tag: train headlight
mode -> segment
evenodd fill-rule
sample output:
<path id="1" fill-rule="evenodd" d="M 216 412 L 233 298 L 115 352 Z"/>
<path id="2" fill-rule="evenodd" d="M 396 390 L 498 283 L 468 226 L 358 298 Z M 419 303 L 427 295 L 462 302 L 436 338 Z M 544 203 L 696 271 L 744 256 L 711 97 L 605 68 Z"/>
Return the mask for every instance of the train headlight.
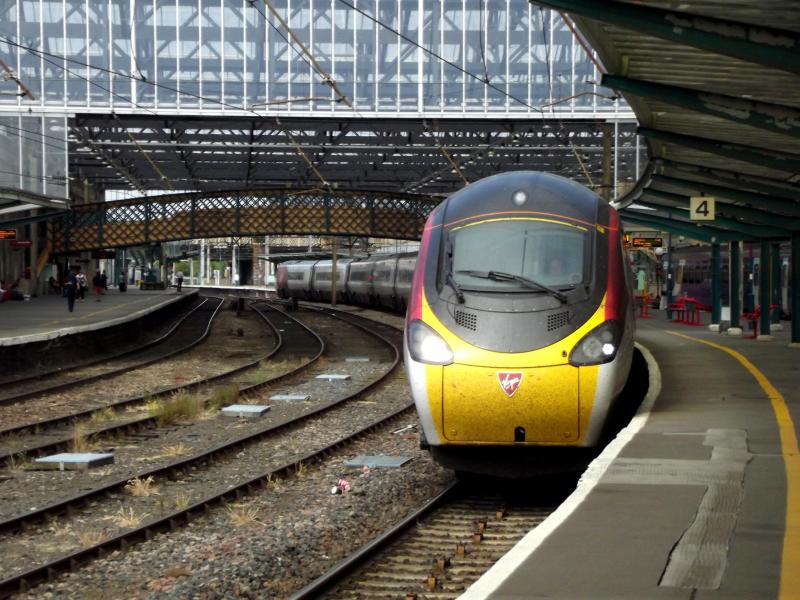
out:
<path id="1" fill-rule="evenodd" d="M 407 342 L 411 358 L 416 361 L 429 364 L 442 365 L 452 364 L 454 356 L 452 351 L 444 339 L 430 327 L 420 320 L 414 320 L 409 323 L 407 331 Z"/>
<path id="2" fill-rule="evenodd" d="M 583 366 L 607 363 L 615 359 L 621 340 L 621 329 L 617 321 L 609 320 L 598 326 L 581 339 L 570 354 L 569 361 L 572 365 Z"/>

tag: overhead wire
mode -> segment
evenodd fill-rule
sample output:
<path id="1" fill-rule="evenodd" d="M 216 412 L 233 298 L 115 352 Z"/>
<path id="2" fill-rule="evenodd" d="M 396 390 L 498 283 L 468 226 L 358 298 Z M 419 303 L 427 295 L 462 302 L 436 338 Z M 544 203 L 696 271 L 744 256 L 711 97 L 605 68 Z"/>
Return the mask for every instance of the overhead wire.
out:
<path id="1" fill-rule="evenodd" d="M 430 49 L 423 46 L 413 39 L 356 6 L 347 0 L 337 0 L 381 27 L 393 33 L 402 39 L 467 76 L 480 82 L 510 99 L 534 111 L 544 115 L 544 111 L 541 107 L 533 105 L 494 84 L 467 70 Z M 593 181 L 576 147 L 567 134 L 564 138 L 556 134 L 557 139 L 573 153 L 580 167 L 590 184 L 593 185 Z M 559 133 L 564 133 L 564 125 L 562 120 L 556 117 L 554 118 L 559 128 Z M 548 57 L 548 77 L 550 76 L 549 55 Z M 549 87 L 552 91 L 552 82 Z M 544 30 L 544 24 L 542 20 L 542 27 Z M 551 92 L 548 97 L 553 97 Z"/>

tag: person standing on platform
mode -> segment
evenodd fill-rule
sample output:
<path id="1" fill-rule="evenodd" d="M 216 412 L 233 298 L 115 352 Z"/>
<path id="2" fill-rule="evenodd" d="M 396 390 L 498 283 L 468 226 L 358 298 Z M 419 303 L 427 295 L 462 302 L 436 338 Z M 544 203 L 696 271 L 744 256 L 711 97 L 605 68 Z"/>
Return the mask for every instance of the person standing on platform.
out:
<path id="1" fill-rule="evenodd" d="M 77 281 L 77 286 L 75 292 L 76 297 L 82 301 L 85 299 L 85 294 L 88 287 L 88 282 L 86 276 L 83 272 L 78 272 L 74 275 Z"/>
<path id="2" fill-rule="evenodd" d="M 93 278 L 93 284 L 95 292 L 97 302 L 101 302 L 101 295 L 103 291 L 102 282 L 102 277 L 99 270 L 97 270 Z"/>
<path id="3" fill-rule="evenodd" d="M 101 281 L 103 292 L 104 294 L 108 289 L 108 281 L 107 276 L 105 271 L 102 271 L 101 276 Z"/>
<path id="4" fill-rule="evenodd" d="M 75 300 L 79 284 L 75 272 L 71 269 L 69 269 L 66 274 L 63 286 L 64 292 L 67 298 L 69 312 L 72 313 L 74 309 Z"/>
<path id="5" fill-rule="evenodd" d="M 184 277 L 183 273 L 179 270 L 176 274 L 177 290 L 177 292 L 181 292 L 182 288 L 182 285 Z"/>

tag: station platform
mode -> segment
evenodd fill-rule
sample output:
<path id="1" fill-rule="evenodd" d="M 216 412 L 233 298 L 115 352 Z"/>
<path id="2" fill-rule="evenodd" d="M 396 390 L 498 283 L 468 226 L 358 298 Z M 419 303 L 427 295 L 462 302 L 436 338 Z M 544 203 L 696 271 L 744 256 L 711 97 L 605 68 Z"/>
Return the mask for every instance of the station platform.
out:
<path id="1" fill-rule="evenodd" d="M 0 347 L 4 347 L 42 342 L 65 336 L 108 328 L 137 320 L 191 295 L 196 295 L 198 290 L 188 290 L 178 294 L 175 289 L 160 291 L 142 291 L 132 288 L 123 293 L 111 288 L 102 296 L 100 302 L 96 302 L 94 294 L 88 292 L 85 301 L 76 301 L 73 313 L 68 312 L 66 299 L 58 295 L 46 295 L 26 301 L 13 301 L 0 304 Z"/>
<path id="2" fill-rule="evenodd" d="M 768 341 L 734 338 L 700 328 L 671 323 L 662 315 L 637 322 L 637 340 L 658 367 L 650 372 L 650 390 L 635 418 L 590 466 L 571 497 L 462 595 L 461 599 L 598 598 L 800 598 L 800 458 L 796 435 L 800 413 L 800 349 L 789 347 L 786 331 Z"/>

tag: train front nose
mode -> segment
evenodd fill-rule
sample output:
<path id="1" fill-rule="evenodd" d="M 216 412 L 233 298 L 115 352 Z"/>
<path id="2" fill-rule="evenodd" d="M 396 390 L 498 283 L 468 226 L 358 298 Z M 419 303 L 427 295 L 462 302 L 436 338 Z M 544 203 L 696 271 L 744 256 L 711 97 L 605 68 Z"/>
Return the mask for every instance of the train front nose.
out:
<path id="1" fill-rule="evenodd" d="M 442 427 L 445 440 L 455 443 L 511 444 L 515 443 L 548 444 L 563 444 L 577 441 L 580 433 L 579 378 L 578 369 L 570 365 L 561 365 L 530 368 L 507 369 L 452 364 L 442 368 Z"/>

